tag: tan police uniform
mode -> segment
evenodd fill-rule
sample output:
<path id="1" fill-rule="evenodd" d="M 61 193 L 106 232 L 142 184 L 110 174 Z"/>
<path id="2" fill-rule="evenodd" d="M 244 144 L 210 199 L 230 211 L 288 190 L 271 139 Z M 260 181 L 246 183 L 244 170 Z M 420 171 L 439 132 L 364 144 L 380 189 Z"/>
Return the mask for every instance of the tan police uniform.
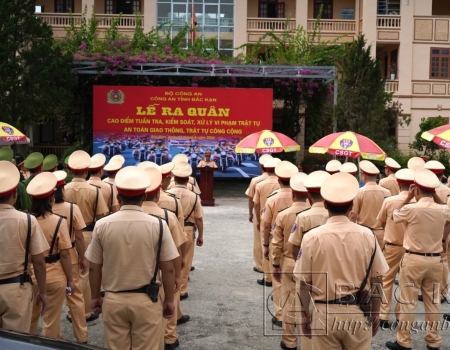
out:
<path id="1" fill-rule="evenodd" d="M 278 177 L 274 174 L 275 175 L 270 175 L 263 181 L 257 184 L 255 188 L 255 194 L 253 200 L 255 207 L 259 204 L 259 214 L 255 210 L 257 224 L 260 223 L 260 233 L 261 247 L 263 244 L 263 235 L 261 219 L 262 213 L 267 201 L 268 196 L 275 190 L 280 188 Z M 271 268 L 267 259 L 263 259 L 263 270 L 265 274 L 264 279 L 267 283 L 272 283 L 271 272 Z M 277 158 L 271 158 L 265 163 L 265 167 L 266 171 L 270 172 L 274 171 L 275 167 L 281 160 Z"/>
<path id="2" fill-rule="evenodd" d="M 339 160 L 334 159 L 332 160 L 331 160 L 326 164 L 325 171 L 329 173 L 330 175 L 336 173 L 340 171 L 341 163 Z"/>
<path id="3" fill-rule="evenodd" d="M 383 254 L 389 266 L 389 271 L 383 275 L 383 288 L 386 299 L 382 302 L 380 310 L 380 320 L 389 320 L 390 311 L 392 302 L 393 289 L 395 278 L 400 268 L 400 263 L 405 251 L 403 244 L 406 227 L 405 223 L 395 223 L 393 217 L 394 211 L 404 202 L 408 195 L 408 191 L 401 191 L 398 195 L 389 197 L 385 199 L 376 219 L 384 225 L 384 243 Z M 409 169 L 403 169 L 396 172 L 395 176 L 399 183 L 406 186 L 414 184 L 414 172 Z M 400 305 L 398 302 L 395 309 L 396 313 L 396 319 L 399 319 L 399 309 Z"/>
<path id="4" fill-rule="evenodd" d="M 187 186 L 181 185 L 177 185 L 168 191 L 168 192 L 179 198 L 182 208 L 183 206 L 184 220 L 184 229 L 187 235 L 187 241 L 185 244 L 185 268 L 182 270 L 181 279 L 182 277 L 180 295 L 182 296 L 186 295 L 188 290 L 188 280 L 194 254 L 195 236 L 194 225 L 195 227 L 195 219 L 201 219 L 204 215 L 203 209 L 201 205 L 199 196 L 193 192 L 189 190 Z M 188 163 L 182 162 L 178 162 L 173 170 L 173 175 L 180 177 L 188 177 L 192 170 Z"/>
<path id="5" fill-rule="evenodd" d="M 401 166 L 393 159 L 389 157 L 385 159 L 385 168 L 394 173 L 394 174 L 390 173 L 389 174 L 386 178 L 384 178 L 379 181 L 379 185 L 389 190 L 392 196 L 398 195 L 400 193 L 400 189 L 395 176 L 395 171 L 396 172 L 401 169 Z"/>
<path id="6" fill-rule="evenodd" d="M 106 166 L 104 167 L 104 171 L 106 171 L 108 176 L 101 181 L 114 185 L 113 186 L 115 194 L 114 196 L 117 197 L 117 190 L 115 184 L 115 176 L 117 173 L 123 166 L 125 162 L 125 158 L 121 155 L 114 155 L 110 160 Z"/>
<path id="7" fill-rule="evenodd" d="M 143 211 L 147 214 L 161 218 L 167 223 L 176 247 L 181 256 L 181 246 L 186 243 L 187 239 L 185 234 L 175 214 L 166 209 L 160 208 L 156 202 L 150 201 L 145 201 L 142 206 Z M 165 333 L 164 340 L 165 344 L 173 344 L 178 340 L 178 335 L 176 331 L 177 321 L 183 314 L 178 315 L 178 311 L 180 302 L 180 289 L 174 295 L 174 299 L 175 315 L 167 321 L 167 325 L 165 329 Z M 144 169 L 150 180 L 151 184 L 146 191 L 148 197 L 160 191 L 162 176 L 160 168 L 149 168 Z M 176 276 L 181 279 L 181 261 L 179 266 L 176 270 Z"/>
<path id="8" fill-rule="evenodd" d="M 30 256 L 39 255 L 47 251 L 49 247 L 44 235 L 35 217 L 15 210 L 13 206 L 8 204 L 0 204 L 0 230 L 1 234 L 0 255 L 0 328 L 25 333 L 29 332 L 30 328 L 32 312 L 32 304 L 35 304 L 29 276 L 31 264 Z M 11 163 L 6 161 L 0 161 L 0 199 L 4 198 L 17 189 L 20 178 L 19 170 Z M 27 276 L 24 276 L 28 228 L 30 228 L 29 253 L 26 270 Z M 30 227 L 28 221 L 28 216 L 30 220 Z"/>
<path id="9" fill-rule="evenodd" d="M 104 182 L 100 177 L 92 176 L 92 174 L 87 182 L 90 184 L 100 188 L 102 194 L 105 202 L 108 207 L 109 212 L 114 212 L 118 210 L 119 206 L 117 198 L 117 191 L 114 186 L 114 184 L 109 182 Z M 101 171 L 103 168 L 107 157 L 100 153 L 91 157 L 91 163 L 88 169 L 90 173 Z"/>
<path id="10" fill-rule="evenodd" d="M 371 327 L 366 326 L 366 318 L 358 305 L 355 304 L 355 298 L 346 297 L 357 292 L 367 272 L 372 255 L 375 249 L 374 261 L 368 275 L 368 282 L 365 289 L 370 289 L 370 278 L 381 276 L 389 269 L 373 232 L 369 229 L 351 222 L 345 215 L 337 215 L 329 218 L 325 224 L 308 232 L 304 237 L 294 271 L 297 280 L 303 281 L 312 288 L 310 309 L 314 308 L 311 325 L 313 349 L 370 349 L 371 345 L 372 333 Z M 357 196 L 359 186 L 357 180 L 353 176 L 343 173 L 339 173 L 330 176 L 322 185 L 321 194 L 324 199 L 336 205 L 344 205 L 351 202 Z M 305 295 L 307 291 L 297 291 Z M 306 321 L 303 317 L 299 324 Z M 350 321 L 350 325 L 342 326 Z"/>
<path id="11" fill-rule="evenodd" d="M 79 208 L 76 204 L 65 202 L 60 203 L 54 203 L 52 209 L 53 213 L 66 218 L 69 231 L 72 248 L 69 250 L 70 252 L 72 267 L 72 277 L 76 287 L 72 292 L 71 296 L 66 296 L 66 302 L 68 306 L 72 322 L 72 326 L 75 337 L 80 344 L 88 341 L 88 334 L 85 313 L 85 308 L 83 294 L 80 288 L 80 282 L 79 280 L 80 270 L 78 262 L 78 254 L 75 246 L 76 242 L 75 231 L 81 231 L 86 225 Z M 54 173 L 58 181 L 56 187 L 64 186 L 67 174 L 63 171 L 56 171 Z"/>
<path id="12" fill-rule="evenodd" d="M 412 323 L 415 319 L 418 293 L 421 289 L 424 302 L 425 312 L 425 322 L 440 322 L 440 295 L 435 293 L 435 285 L 441 282 L 444 266 L 442 258 L 442 246 L 443 232 L 446 222 L 450 222 L 450 211 L 447 205 L 440 205 L 434 202 L 432 198 L 421 198 L 417 203 L 405 205 L 399 210 L 394 211 L 393 218 L 396 223 L 402 222 L 406 224 L 406 228 L 403 246 L 406 251 L 401 263 L 399 283 L 400 287 L 400 295 L 399 300 L 400 304 L 399 327 L 397 333 L 397 344 L 406 347 L 411 347 L 412 343 L 411 331 Z M 440 185 L 440 181 L 432 172 L 426 169 L 418 169 L 415 173 L 415 183 L 417 187 L 425 189 L 431 192 Z M 442 341 L 438 327 L 429 327 L 425 340 L 428 346 L 438 348 Z M 414 288 L 408 287 L 412 284 Z"/>
<path id="13" fill-rule="evenodd" d="M 245 195 L 249 197 L 249 201 L 252 200 L 252 205 L 253 221 L 252 219 L 253 227 L 253 257 L 255 264 L 256 269 L 261 272 L 263 272 L 263 256 L 261 242 L 261 235 L 257 228 L 257 223 L 255 210 L 253 202 L 253 198 L 256 190 L 256 186 L 259 182 L 263 181 L 268 177 L 268 173 L 264 170 L 261 175 L 253 178 L 250 183 L 245 193 Z M 259 158 L 260 167 L 264 169 L 264 165 L 272 156 L 265 154 Z"/>
<path id="14" fill-rule="evenodd" d="M 201 168 L 201 167 L 205 167 L 218 168 L 216 162 L 211 160 L 212 161 L 201 160 L 199 163 L 198 167 Z"/>
<path id="15" fill-rule="evenodd" d="M 156 260 L 161 222 L 163 227 L 160 255 L 160 262 L 175 260 L 179 255 L 167 225 L 164 220 L 160 220 L 144 212 L 141 207 L 133 205 L 123 205 L 119 211 L 98 221 L 93 232 L 92 241 L 86 252 L 87 259 L 91 262 L 102 266 L 102 280 L 106 293 L 102 304 L 103 322 L 105 337 L 105 346 L 114 350 L 132 349 L 134 350 L 163 349 L 164 323 L 162 317 L 163 311 L 161 298 L 155 304 L 143 290 L 152 280 L 156 266 Z M 131 196 L 136 196 L 144 193 L 150 182 L 143 171 L 134 167 L 127 167 L 118 172 L 116 179 L 116 183 L 119 193 Z M 129 256 L 137 257 L 129 260 Z M 134 239 L 129 239 L 131 233 Z"/>
<path id="16" fill-rule="evenodd" d="M 391 196 L 390 192 L 373 181 L 369 181 L 360 189 L 358 195 L 353 202 L 352 214 L 356 216 L 356 222 L 371 229 L 376 235 L 379 244 L 382 248 L 384 240 L 384 231 L 381 223 L 377 220 L 377 216 L 381 208 L 383 202 L 385 198 Z M 368 161 L 360 161 L 360 171 L 370 176 L 376 176 L 379 172 L 378 168 L 372 163 Z"/>
<path id="17" fill-rule="evenodd" d="M 46 290 L 48 298 L 48 304 L 47 309 L 43 316 L 43 320 L 42 335 L 49 338 L 62 339 L 62 332 L 60 326 L 61 314 L 67 287 L 69 280 L 63 268 L 62 262 L 63 256 L 59 256 L 61 251 L 71 249 L 71 242 L 66 219 L 50 212 L 46 212 L 46 215 L 37 217 L 37 221 L 43 232 L 50 248 L 44 252 L 46 259 Z M 49 199 L 53 194 L 57 181 L 56 177 L 53 173 L 45 172 L 37 175 L 30 183 L 27 188 L 27 192 L 32 197 L 33 201 L 39 199 Z M 30 334 L 37 334 L 37 326 L 40 315 L 40 309 L 33 308 L 32 322 L 30 328 Z"/>
<path id="18" fill-rule="evenodd" d="M 89 184 L 83 178 L 75 178 L 65 186 L 65 201 L 77 204 L 80 210 L 87 227 L 83 228 L 83 233 L 86 249 L 91 241 L 92 228 L 88 227 L 96 223 L 96 217 L 106 215 L 109 211 L 99 188 Z M 90 165 L 91 160 L 89 155 L 83 151 L 76 151 L 69 156 L 69 167 L 74 172 L 82 172 L 87 170 Z M 89 274 L 87 271 L 86 274 L 80 274 L 80 288 L 83 292 L 83 296 L 85 305 L 85 315 L 88 319 L 91 315 L 91 295 L 89 281 Z"/>
<path id="19" fill-rule="evenodd" d="M 201 193 L 197 182 L 196 179 L 190 176 L 186 187 L 191 191 L 198 195 L 202 194 Z M 169 190 L 175 187 L 176 185 L 175 181 L 172 177 L 172 179 L 167 189 Z"/>

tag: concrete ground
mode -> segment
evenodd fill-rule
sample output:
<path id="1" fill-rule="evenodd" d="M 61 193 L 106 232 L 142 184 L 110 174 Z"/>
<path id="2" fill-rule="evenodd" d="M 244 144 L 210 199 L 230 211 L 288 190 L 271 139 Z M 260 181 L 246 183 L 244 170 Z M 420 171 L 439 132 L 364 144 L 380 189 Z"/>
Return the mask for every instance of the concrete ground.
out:
<path id="1" fill-rule="evenodd" d="M 256 279 L 263 277 L 252 269 L 254 265 L 252 255 L 253 234 L 251 225 L 248 221 L 247 199 L 244 194 L 248 181 L 241 180 L 216 183 L 216 207 L 205 207 L 205 231 L 203 247 L 196 247 L 194 260 L 195 270 L 191 274 L 191 280 L 189 286 L 189 298 L 181 302 L 184 314 L 191 315 L 191 321 L 178 327 L 181 350 L 200 350 L 213 349 L 218 350 L 241 349 L 280 349 L 281 330 L 277 327 L 273 328 L 270 321 L 271 317 L 266 302 L 270 289 L 266 290 L 256 283 Z M 104 342 L 101 316 L 98 320 L 89 324 L 89 343 L 102 346 Z M 379 332 L 372 342 L 372 350 L 385 349 L 385 341 L 395 341 L 396 331 L 385 330 Z M 66 311 L 63 311 L 61 323 L 65 339 L 75 341 L 70 324 L 65 319 Z M 423 339 L 425 332 L 419 331 L 413 337 L 413 349 L 426 349 L 426 344 Z M 450 349 L 450 328 L 441 332 L 443 343 L 440 349 Z M 419 304 L 417 320 L 424 320 L 423 302 Z M 443 304 L 442 313 L 450 313 L 450 304 Z M 391 321 L 395 318 L 392 314 Z"/>

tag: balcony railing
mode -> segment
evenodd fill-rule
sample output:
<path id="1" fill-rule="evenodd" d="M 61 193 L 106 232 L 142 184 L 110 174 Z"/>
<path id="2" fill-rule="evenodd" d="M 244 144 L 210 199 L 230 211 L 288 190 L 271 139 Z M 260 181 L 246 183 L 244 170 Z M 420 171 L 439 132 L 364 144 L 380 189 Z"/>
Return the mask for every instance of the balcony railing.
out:
<path id="1" fill-rule="evenodd" d="M 355 20 L 321 20 L 319 23 L 319 28 L 321 32 L 332 33 L 339 33 L 341 34 L 350 33 L 352 34 L 356 32 L 356 24 Z M 308 19 L 307 29 L 310 31 L 314 30 L 316 19 Z"/>
<path id="2" fill-rule="evenodd" d="M 248 18 L 247 23 L 247 30 L 252 31 L 263 31 L 265 32 L 273 30 L 276 31 L 282 31 L 287 30 L 292 31 L 296 29 L 296 20 L 287 19 L 259 18 Z"/>
<path id="3" fill-rule="evenodd" d="M 377 16 L 377 27 L 382 28 L 401 28 L 401 17 L 399 16 L 394 16 L 391 15 L 387 16 Z"/>
<path id="4" fill-rule="evenodd" d="M 386 81 L 385 86 L 385 90 L 388 92 L 396 92 L 398 91 L 398 87 L 399 83 L 398 81 Z"/>
<path id="5" fill-rule="evenodd" d="M 42 18 L 42 20 L 53 27 L 68 27 L 73 23 L 76 27 L 81 26 L 82 16 L 81 14 L 76 14 L 52 13 L 39 13 L 35 15 Z M 118 25 L 119 28 L 135 28 L 137 23 L 136 15 L 121 15 Z M 119 17 L 119 15 L 109 14 L 96 14 L 96 19 L 100 21 L 99 26 L 101 28 L 105 28 L 111 26 L 113 20 Z M 143 17 L 142 19 L 142 26 L 143 24 Z"/>

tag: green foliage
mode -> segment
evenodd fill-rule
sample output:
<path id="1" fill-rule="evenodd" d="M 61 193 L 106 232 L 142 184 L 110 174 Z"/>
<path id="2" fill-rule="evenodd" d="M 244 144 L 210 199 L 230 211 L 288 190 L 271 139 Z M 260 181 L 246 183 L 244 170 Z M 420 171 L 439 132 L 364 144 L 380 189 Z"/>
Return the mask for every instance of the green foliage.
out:
<path id="1" fill-rule="evenodd" d="M 0 110 L 2 111 L 1 120 L 12 124 L 22 129 L 26 123 L 45 123 L 65 113 L 71 104 L 71 89 L 74 83 L 74 78 L 68 67 L 72 59 L 71 54 L 65 54 L 53 45 L 54 41 L 51 28 L 34 15 L 35 0 L 17 0 L 15 1 L 0 1 Z"/>
<path id="2" fill-rule="evenodd" d="M 442 151 L 446 151 L 441 148 L 433 142 L 429 142 L 421 137 L 422 133 L 446 124 L 447 124 L 446 120 L 440 116 L 435 117 L 422 118 L 419 126 L 420 130 L 415 136 L 415 141 L 409 144 L 409 148 L 416 151 L 421 153 L 424 155 L 437 160 L 438 154 Z"/>
<path id="3" fill-rule="evenodd" d="M 391 100 L 392 94 L 385 91 L 385 79 L 381 78 L 381 63 L 377 60 L 371 57 L 371 45 L 366 46 L 366 40 L 362 34 L 351 45 L 341 67 L 339 86 L 338 103 L 336 109 L 338 131 L 345 131 L 350 130 L 361 134 L 373 140 L 385 151 L 395 149 L 397 145 L 395 137 L 387 137 L 389 130 L 392 126 L 393 120 L 391 116 L 386 113 L 386 107 Z M 395 118 L 394 125 L 398 122 Z"/>

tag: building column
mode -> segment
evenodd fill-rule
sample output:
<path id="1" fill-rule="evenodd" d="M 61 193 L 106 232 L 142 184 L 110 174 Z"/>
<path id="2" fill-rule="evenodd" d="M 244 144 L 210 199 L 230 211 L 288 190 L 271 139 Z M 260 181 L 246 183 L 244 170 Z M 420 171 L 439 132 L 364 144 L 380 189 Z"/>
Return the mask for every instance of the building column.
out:
<path id="1" fill-rule="evenodd" d="M 365 36 L 368 45 L 372 45 L 371 56 L 376 59 L 376 53 L 377 31 L 377 1 L 371 0 L 365 0 L 363 4 L 362 14 L 363 22 L 362 28 L 362 32 Z"/>
<path id="2" fill-rule="evenodd" d="M 295 18 L 296 22 L 296 27 L 302 26 L 305 30 L 307 30 L 308 10 L 308 0 L 296 0 L 296 10 L 295 14 L 296 16 Z"/>
<path id="3" fill-rule="evenodd" d="M 247 1 L 239 0 L 241 1 L 235 1 L 234 10 L 234 47 L 238 47 L 248 42 L 248 31 L 247 24 L 248 10 L 248 6 Z M 240 53 L 240 50 L 234 50 L 234 54 L 235 56 Z"/>
<path id="4" fill-rule="evenodd" d="M 356 0 L 355 3 L 355 23 L 356 33 L 355 37 L 357 37 L 359 35 L 360 31 L 360 21 L 361 17 L 360 8 L 360 0 Z"/>
<path id="5" fill-rule="evenodd" d="M 144 25 L 144 32 L 147 33 L 157 26 L 157 7 L 156 0 L 142 0 L 143 7 Z"/>
<path id="6" fill-rule="evenodd" d="M 87 17 L 89 20 L 92 16 L 94 11 L 94 0 L 82 0 L 82 7 L 81 12 L 83 13 L 86 7 L 87 11 Z"/>
<path id="7" fill-rule="evenodd" d="M 412 90 L 413 58 L 414 24 L 414 4 L 410 1 L 402 1 L 400 13 L 401 17 L 400 44 L 397 65 L 397 78 L 399 81 L 399 95 L 412 95 Z"/>

